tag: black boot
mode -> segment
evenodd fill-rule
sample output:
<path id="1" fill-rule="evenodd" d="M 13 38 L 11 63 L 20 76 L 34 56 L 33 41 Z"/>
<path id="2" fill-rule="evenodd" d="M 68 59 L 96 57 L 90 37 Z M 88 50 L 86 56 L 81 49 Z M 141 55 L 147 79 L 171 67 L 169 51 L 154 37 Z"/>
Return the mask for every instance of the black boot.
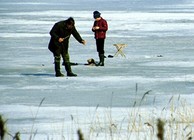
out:
<path id="1" fill-rule="evenodd" d="M 64 63 L 66 71 L 67 71 L 67 76 L 73 76 L 71 77 L 75 76 L 74 77 L 78 75 L 76 74 L 75 74 L 72 72 L 70 63 L 68 62 L 69 63 Z"/>
<path id="2" fill-rule="evenodd" d="M 100 62 L 95 66 L 104 66 L 104 54 L 99 54 L 99 58 Z"/>
<path id="3" fill-rule="evenodd" d="M 64 77 L 64 76 L 60 71 L 60 62 L 55 62 L 55 76 L 58 77 Z"/>

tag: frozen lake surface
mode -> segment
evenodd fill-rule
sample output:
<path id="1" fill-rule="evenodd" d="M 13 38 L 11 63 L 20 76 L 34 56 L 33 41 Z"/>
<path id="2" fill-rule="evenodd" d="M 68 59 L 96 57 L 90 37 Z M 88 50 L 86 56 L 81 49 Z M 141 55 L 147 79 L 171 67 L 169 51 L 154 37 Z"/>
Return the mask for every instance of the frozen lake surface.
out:
<path id="1" fill-rule="evenodd" d="M 169 100 L 174 99 L 174 104 L 184 98 L 192 110 L 194 94 L 194 1 L 170 0 L 159 1 L 141 0 L 137 1 L 119 0 L 95 1 L 83 0 L 79 2 L 72 0 L 68 2 L 54 0 L 50 2 L 44 1 L 25 1 L 19 2 L 11 0 L 1 0 L 0 5 L 0 93 L 0 114 L 2 114 L 8 119 L 7 123 L 11 134 L 20 131 L 22 139 L 29 139 L 31 132 L 37 130 L 36 139 L 63 139 L 62 135 L 67 139 L 76 139 L 76 129 L 81 128 L 86 133 L 94 134 L 88 129 L 91 125 L 98 126 L 93 124 L 96 116 L 100 120 L 104 120 L 104 125 L 111 118 L 120 121 L 132 111 L 139 107 L 136 111 L 143 112 L 144 119 L 151 115 L 154 109 L 155 114 L 150 118 L 157 118 L 162 117 L 158 114 L 164 107 L 169 108 Z M 49 32 L 55 22 L 68 18 L 70 16 L 74 17 L 77 29 L 83 38 L 87 41 L 87 45 L 83 46 L 77 42 L 71 36 L 69 53 L 72 61 L 80 64 L 72 67 L 73 72 L 77 73 L 79 77 L 70 77 L 56 78 L 54 75 L 53 57 L 47 48 L 50 37 Z M 91 28 L 93 24 L 92 13 L 94 10 L 98 10 L 102 13 L 102 17 L 106 19 L 109 25 L 105 46 L 106 56 L 115 54 L 116 49 L 112 44 L 119 43 L 124 43 L 128 45 L 123 51 L 126 57 L 105 58 L 105 67 L 92 67 L 83 65 L 89 58 L 93 58 L 98 61 L 93 34 Z M 103 130 L 93 129 L 94 133 L 104 133 L 106 134 L 93 137 L 87 136 L 88 139 L 110 139 L 106 135 L 108 127 L 103 125 Z M 108 119 L 103 115 L 107 113 L 112 116 Z M 123 127 L 129 122 L 123 121 Z M 62 72 L 65 73 L 65 69 L 62 66 Z M 126 137 L 120 137 L 120 139 L 126 139 Z"/>

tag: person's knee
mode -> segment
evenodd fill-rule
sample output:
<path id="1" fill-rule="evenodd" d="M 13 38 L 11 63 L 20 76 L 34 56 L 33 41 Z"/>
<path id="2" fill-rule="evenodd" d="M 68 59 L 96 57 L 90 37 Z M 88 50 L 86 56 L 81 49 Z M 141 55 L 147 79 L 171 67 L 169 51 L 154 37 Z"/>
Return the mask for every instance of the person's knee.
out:
<path id="1" fill-rule="evenodd" d="M 55 63 L 56 62 L 60 62 L 61 57 L 59 56 L 54 56 Z"/>

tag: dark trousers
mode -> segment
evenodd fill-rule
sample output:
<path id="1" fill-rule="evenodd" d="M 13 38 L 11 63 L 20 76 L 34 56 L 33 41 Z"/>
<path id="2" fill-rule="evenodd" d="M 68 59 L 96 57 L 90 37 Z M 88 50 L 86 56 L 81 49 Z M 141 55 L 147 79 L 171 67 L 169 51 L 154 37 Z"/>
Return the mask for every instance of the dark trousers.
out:
<path id="1" fill-rule="evenodd" d="M 72 73 L 70 62 L 70 59 L 68 51 L 68 45 L 67 47 L 61 46 L 59 46 L 53 53 L 54 57 L 55 67 L 56 76 L 60 76 L 62 75 L 60 71 L 60 65 L 61 55 L 63 59 L 63 65 L 64 65 L 67 72 L 67 76 L 77 76 L 76 74 Z"/>
<path id="2" fill-rule="evenodd" d="M 55 61 L 59 61 L 60 63 L 60 59 L 62 55 L 63 61 L 63 63 L 69 63 L 70 61 L 70 57 L 68 51 L 68 46 L 64 47 L 66 46 L 58 46 L 57 48 L 53 53 L 53 55 L 55 59 Z"/>
<path id="3" fill-rule="evenodd" d="M 105 53 L 104 48 L 105 39 L 96 39 L 96 43 L 97 51 L 99 54 L 104 54 Z"/>

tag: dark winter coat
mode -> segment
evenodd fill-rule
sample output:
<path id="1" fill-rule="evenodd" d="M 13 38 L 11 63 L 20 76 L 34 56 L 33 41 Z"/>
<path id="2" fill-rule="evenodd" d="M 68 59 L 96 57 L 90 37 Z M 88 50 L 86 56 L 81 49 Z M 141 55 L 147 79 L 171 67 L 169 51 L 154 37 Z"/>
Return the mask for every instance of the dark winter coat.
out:
<path id="1" fill-rule="evenodd" d="M 102 18 L 98 21 L 95 21 L 93 27 L 95 26 L 99 26 L 99 29 L 97 30 L 93 30 L 92 28 L 92 32 L 93 31 L 95 35 L 95 39 L 105 39 L 106 37 L 106 32 L 108 29 L 108 25 L 106 20 L 101 17 Z"/>
<path id="2" fill-rule="evenodd" d="M 71 35 L 72 34 L 77 41 L 81 43 L 82 43 L 83 40 L 77 31 L 75 27 L 73 29 L 69 30 L 67 28 L 66 20 L 63 21 L 62 21 L 55 23 L 55 24 L 52 28 L 50 32 L 51 38 L 49 44 L 49 46 L 48 47 L 51 52 L 55 52 L 58 48 L 59 47 L 65 47 L 67 50 L 69 43 L 69 39 Z M 61 43 L 58 42 L 59 38 L 65 38 L 65 40 Z"/>

